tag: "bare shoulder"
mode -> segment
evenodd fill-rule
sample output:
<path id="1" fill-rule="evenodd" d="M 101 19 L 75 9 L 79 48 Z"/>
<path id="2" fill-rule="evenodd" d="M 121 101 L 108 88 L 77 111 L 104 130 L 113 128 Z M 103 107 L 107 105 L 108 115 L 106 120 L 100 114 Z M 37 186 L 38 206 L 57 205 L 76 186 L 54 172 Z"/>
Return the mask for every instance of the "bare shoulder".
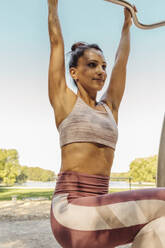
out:
<path id="1" fill-rule="evenodd" d="M 70 114 L 75 104 L 77 99 L 77 95 L 70 89 L 67 86 L 66 89 L 62 91 L 54 101 L 53 107 L 55 116 L 56 126 L 58 127 L 63 120 Z"/>

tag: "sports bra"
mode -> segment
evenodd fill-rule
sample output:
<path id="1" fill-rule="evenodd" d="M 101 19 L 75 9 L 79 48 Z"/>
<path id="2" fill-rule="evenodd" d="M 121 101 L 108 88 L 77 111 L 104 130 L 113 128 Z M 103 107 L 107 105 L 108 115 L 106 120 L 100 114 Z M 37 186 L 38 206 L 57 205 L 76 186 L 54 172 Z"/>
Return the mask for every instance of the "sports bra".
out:
<path id="1" fill-rule="evenodd" d="M 76 102 L 70 114 L 62 121 L 58 127 L 60 138 L 60 145 L 61 147 L 67 144 L 78 142 L 88 142 L 101 144 L 115 149 L 116 144 L 118 136 L 118 129 L 112 113 L 109 107 L 105 103 L 101 102 L 97 103 L 103 105 L 106 111 L 106 112 L 94 109 L 84 102 L 81 98 L 77 96 Z"/>

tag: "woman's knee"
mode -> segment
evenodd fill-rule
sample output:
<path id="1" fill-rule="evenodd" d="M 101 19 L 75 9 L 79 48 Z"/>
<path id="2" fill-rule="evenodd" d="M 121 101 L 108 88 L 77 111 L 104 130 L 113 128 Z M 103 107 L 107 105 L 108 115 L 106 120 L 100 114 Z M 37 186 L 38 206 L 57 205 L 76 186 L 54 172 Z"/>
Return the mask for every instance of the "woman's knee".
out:
<path id="1" fill-rule="evenodd" d="M 136 236 L 133 242 L 132 247 L 133 248 L 144 248 L 148 247 L 153 248 L 164 248 L 165 246 L 165 227 L 164 229 L 165 223 L 165 216 L 161 217 L 152 221 L 143 227 Z"/>

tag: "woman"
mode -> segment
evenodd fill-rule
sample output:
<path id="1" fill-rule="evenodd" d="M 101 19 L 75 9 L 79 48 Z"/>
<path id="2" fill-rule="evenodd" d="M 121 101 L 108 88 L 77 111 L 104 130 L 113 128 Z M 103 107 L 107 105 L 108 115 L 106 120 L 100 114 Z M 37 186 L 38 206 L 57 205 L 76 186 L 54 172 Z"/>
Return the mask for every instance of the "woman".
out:
<path id="1" fill-rule="evenodd" d="M 119 107 L 124 92 L 126 77 L 126 69 L 130 48 L 130 28 L 132 24 L 130 11 L 124 9 L 125 18 L 119 47 L 117 51 L 114 65 L 108 89 L 102 97 L 99 103 L 96 102 L 97 92 L 103 88 L 106 78 L 106 62 L 101 49 L 95 44 L 77 43 L 72 46 L 71 58 L 69 63 L 70 73 L 77 87 L 77 94 L 74 94 L 67 86 L 65 76 L 64 45 L 58 15 L 58 0 L 48 0 L 49 15 L 48 17 L 51 51 L 49 71 L 49 94 L 50 102 L 54 110 L 56 123 L 60 136 L 60 140 L 62 159 L 61 169 L 58 178 L 54 195 L 52 200 L 51 213 L 51 222 L 52 230 L 56 239 L 61 246 L 65 248 L 111 248 L 123 244 L 129 243 L 133 241 L 136 235 L 145 225 L 153 220 L 165 215 L 165 201 L 164 189 L 160 190 L 155 189 L 151 190 L 141 190 L 108 194 L 109 177 L 113 160 L 117 137 L 118 132 L 117 128 Z M 139 247 L 140 243 L 136 241 L 135 247 Z"/>

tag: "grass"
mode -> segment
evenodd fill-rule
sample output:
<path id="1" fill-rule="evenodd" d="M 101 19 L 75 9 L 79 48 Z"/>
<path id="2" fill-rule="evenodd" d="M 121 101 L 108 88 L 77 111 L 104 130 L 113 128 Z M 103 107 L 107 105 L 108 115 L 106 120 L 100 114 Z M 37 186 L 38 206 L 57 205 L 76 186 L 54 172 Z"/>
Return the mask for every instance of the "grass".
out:
<path id="1" fill-rule="evenodd" d="M 11 200 L 12 198 L 12 196 L 17 195 L 17 199 L 22 200 L 20 199 L 26 198 L 35 197 L 44 197 L 50 199 L 51 199 L 54 191 L 54 189 L 18 189 L 6 188 L 0 187 L 0 201 L 5 200 Z"/>
<path id="2" fill-rule="evenodd" d="M 115 189 L 116 188 L 114 188 L 112 189 L 111 190 L 110 188 L 109 193 L 112 193 L 124 191 L 129 191 L 131 189 L 127 188 L 123 188 L 125 189 L 121 188 L 122 189 L 118 188 Z"/>
<path id="3" fill-rule="evenodd" d="M 142 187 L 146 187 L 144 186 L 151 187 L 156 187 L 156 184 L 154 183 L 149 184 L 145 183 L 141 184 L 136 183 L 132 183 L 132 186 L 135 187 L 140 187 L 138 188 Z"/>

